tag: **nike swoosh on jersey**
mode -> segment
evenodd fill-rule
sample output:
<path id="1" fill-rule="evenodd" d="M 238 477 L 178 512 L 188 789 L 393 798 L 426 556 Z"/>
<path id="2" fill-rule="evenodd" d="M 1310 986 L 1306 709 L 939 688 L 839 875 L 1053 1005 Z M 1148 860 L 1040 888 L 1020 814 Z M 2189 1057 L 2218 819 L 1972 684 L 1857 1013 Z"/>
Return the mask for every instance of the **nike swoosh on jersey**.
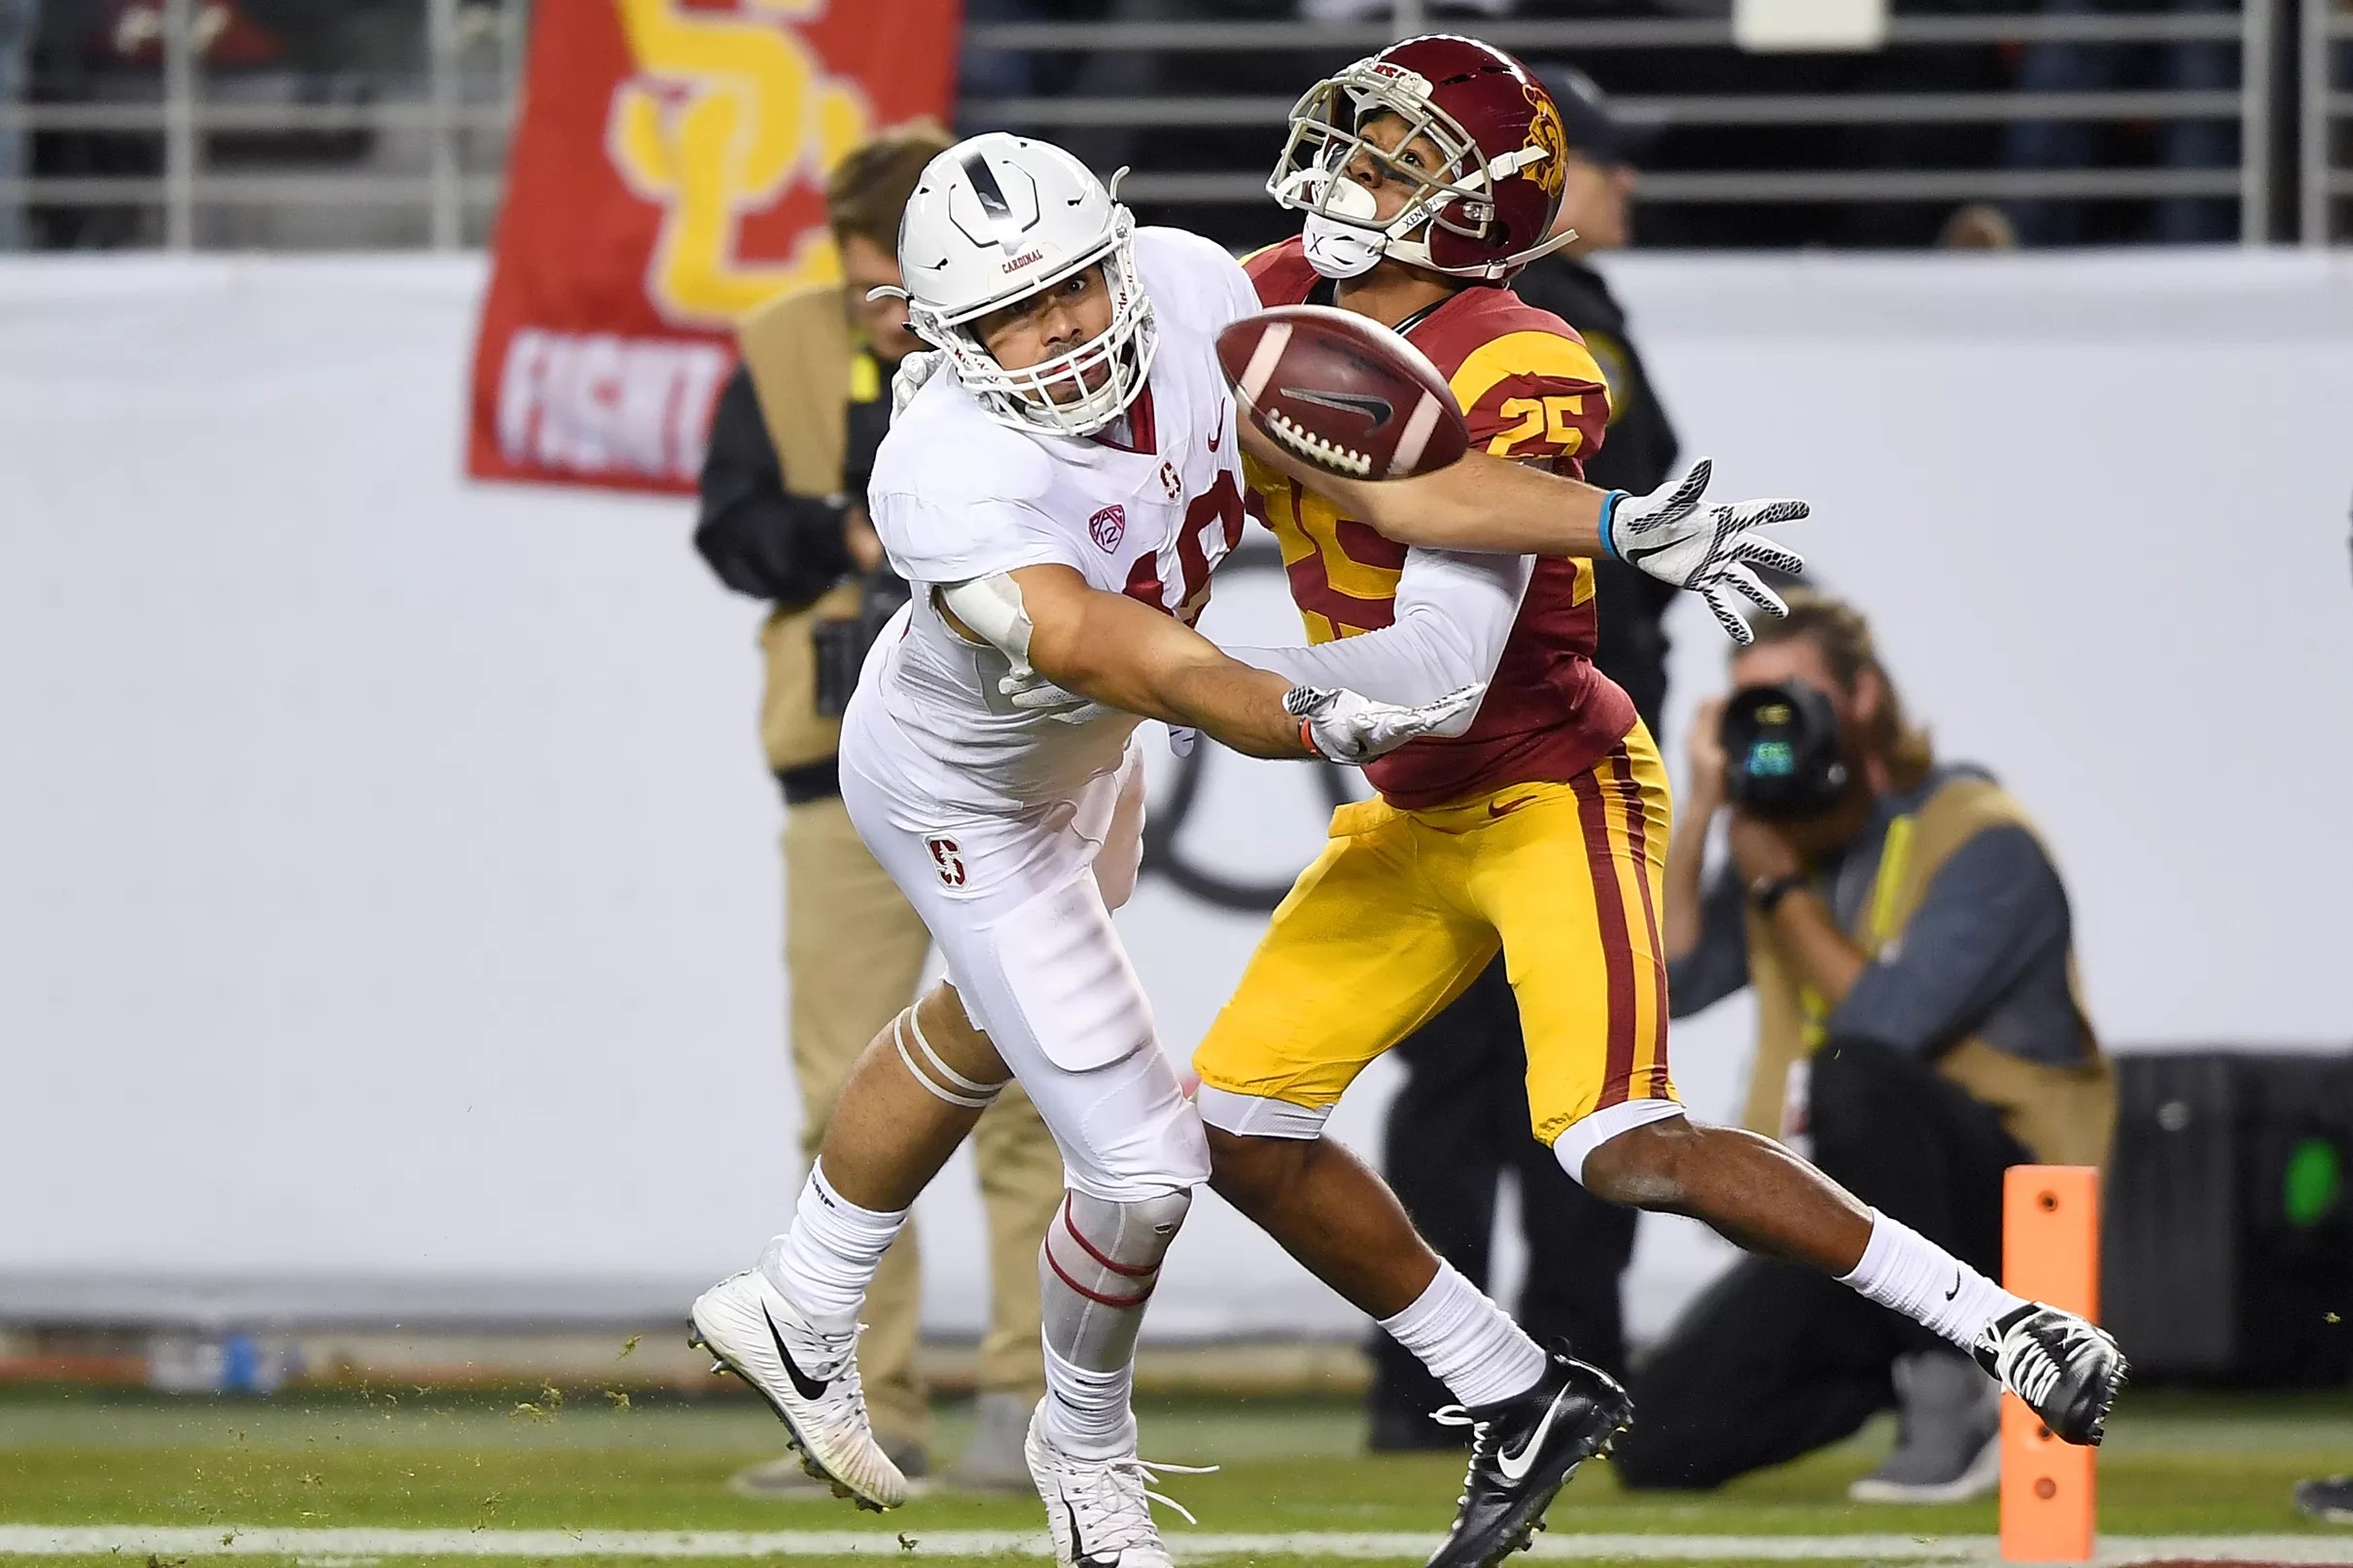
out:
<path id="1" fill-rule="evenodd" d="M 1515 1482 L 1525 1480 L 1532 1466 L 1533 1461 L 1561 1410 L 1563 1402 L 1571 1396 L 1572 1389 L 1564 1386 L 1556 1396 L 1535 1429 L 1518 1454 L 1497 1454 L 1496 1467 L 1505 1480 Z"/>
<path id="2" fill-rule="evenodd" d="M 1221 443 L 1223 432 L 1221 426 L 1212 430 L 1208 436 L 1207 443 L 1210 451 L 1213 453 L 1217 451 Z"/>
<path id="3" fill-rule="evenodd" d="M 815 1401 L 822 1398 L 829 1385 L 828 1380 L 814 1380 L 801 1371 L 784 1342 L 771 1314 L 763 1304 L 763 1317 L 770 1329 L 772 1340 L 790 1378 L 797 1392 L 805 1399 Z"/>

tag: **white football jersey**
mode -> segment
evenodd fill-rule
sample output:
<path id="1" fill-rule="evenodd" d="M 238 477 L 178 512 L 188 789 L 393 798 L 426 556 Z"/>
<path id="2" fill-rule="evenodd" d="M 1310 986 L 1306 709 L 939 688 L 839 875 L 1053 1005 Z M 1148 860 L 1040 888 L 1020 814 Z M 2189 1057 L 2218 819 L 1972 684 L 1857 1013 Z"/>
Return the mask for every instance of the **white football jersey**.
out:
<path id="1" fill-rule="evenodd" d="M 882 745 L 940 804 L 994 812 L 1045 805 L 1117 767 L 1138 719 L 1115 712 L 1079 724 L 1015 709 L 1000 690 L 1009 660 L 949 629 L 930 590 L 1036 565 L 1066 565 L 1098 589 L 1128 594 L 1192 623 L 1208 601 L 1210 574 L 1239 540 L 1245 522 L 1235 405 L 1214 355 L 1216 332 L 1260 306 L 1242 267 L 1215 244 L 1181 230 L 1147 226 L 1136 233 L 1137 265 L 1161 336 L 1145 389 L 1113 428 L 1083 439 L 1019 432 L 989 419 L 952 374 L 935 373 L 898 415 L 879 451 L 867 492 L 870 513 L 894 569 L 914 587 L 912 603 L 870 656 L 846 721 Z"/>

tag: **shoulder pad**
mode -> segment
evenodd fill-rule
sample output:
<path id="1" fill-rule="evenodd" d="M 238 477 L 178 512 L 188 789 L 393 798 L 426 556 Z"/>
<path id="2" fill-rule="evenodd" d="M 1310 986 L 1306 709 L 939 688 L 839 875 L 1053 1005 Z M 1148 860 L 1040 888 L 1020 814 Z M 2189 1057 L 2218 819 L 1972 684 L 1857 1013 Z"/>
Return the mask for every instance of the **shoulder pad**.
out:
<path id="1" fill-rule="evenodd" d="M 943 505 L 984 501 L 1033 502 L 1045 496 L 1052 483 L 1054 463 L 1036 439 L 988 419 L 949 369 L 945 368 L 932 377 L 895 420 L 877 454 L 868 493 L 915 494 L 919 486 L 926 500 Z"/>

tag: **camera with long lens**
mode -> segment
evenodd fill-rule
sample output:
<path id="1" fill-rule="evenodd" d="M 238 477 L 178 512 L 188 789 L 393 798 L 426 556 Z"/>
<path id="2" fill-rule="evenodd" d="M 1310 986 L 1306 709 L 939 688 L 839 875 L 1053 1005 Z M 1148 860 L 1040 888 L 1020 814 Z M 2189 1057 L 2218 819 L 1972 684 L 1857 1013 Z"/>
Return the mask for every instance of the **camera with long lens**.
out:
<path id="1" fill-rule="evenodd" d="M 887 570 L 858 575 L 859 603 L 855 615 L 818 619 L 812 631 L 817 659 L 817 709 L 822 717 L 838 718 L 845 714 L 867 653 L 891 618 L 911 598 L 907 584 Z"/>
<path id="2" fill-rule="evenodd" d="M 1727 794 L 1732 802 L 1759 818 L 1792 821 L 1825 815 L 1840 803 L 1848 783 L 1835 708 L 1827 695 L 1810 684 L 1795 681 L 1741 687 L 1727 700 L 1719 731 L 1727 761 Z"/>
<path id="3" fill-rule="evenodd" d="M 812 630 L 817 665 L 817 712 L 825 718 L 839 718 L 846 711 L 867 652 L 892 617 L 911 597 L 907 585 L 886 568 L 847 578 L 857 589 L 856 611 L 821 613 Z M 887 391 L 875 398 L 848 404 L 845 435 L 843 508 L 851 502 L 863 505 L 877 451 L 890 426 L 891 401 Z M 877 378 L 887 386 L 888 366 L 879 366 Z M 829 599 L 823 608 L 830 610 L 833 601 Z"/>

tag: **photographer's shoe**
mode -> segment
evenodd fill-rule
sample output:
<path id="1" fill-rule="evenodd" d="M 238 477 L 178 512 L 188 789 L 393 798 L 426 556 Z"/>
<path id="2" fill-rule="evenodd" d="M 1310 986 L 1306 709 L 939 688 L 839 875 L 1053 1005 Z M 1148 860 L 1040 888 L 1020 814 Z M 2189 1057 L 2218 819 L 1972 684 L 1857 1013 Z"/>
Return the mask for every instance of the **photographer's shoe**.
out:
<path id="1" fill-rule="evenodd" d="M 1947 1350 L 1901 1356 L 1891 1371 L 1899 1401 L 1899 1436 L 1896 1447 L 1877 1470 L 1851 1484 L 1847 1496 L 1857 1502 L 1936 1503 L 1966 1501 L 1987 1494 L 1999 1486 L 1999 1389 L 1970 1358 Z"/>
<path id="2" fill-rule="evenodd" d="M 2331 1524 L 2353 1524 L 2353 1476 L 2300 1481 L 2293 1489 L 2293 1501 L 2299 1512 L 2307 1517 Z"/>
<path id="3" fill-rule="evenodd" d="M 2104 1435 L 2104 1422 L 2127 1373 L 2127 1363 L 2112 1337 L 2080 1316 L 2044 1304 L 2028 1302 L 1988 1325 L 1974 1347 L 1975 1360 L 2027 1405 L 2054 1435 L 2074 1446 L 2098 1446 Z"/>
<path id="4" fill-rule="evenodd" d="M 1550 1503 L 1582 1462 L 1607 1449 L 1632 1419 L 1633 1405 L 1625 1390 L 1603 1372 L 1555 1350 L 1536 1387 L 1509 1400 L 1468 1410 L 1455 1408 L 1438 1413 L 1441 1421 L 1472 1427 L 1472 1450 L 1457 1516 L 1445 1543 L 1428 1561 L 1428 1568 L 1492 1568 L 1511 1553 L 1528 1548 Z"/>

